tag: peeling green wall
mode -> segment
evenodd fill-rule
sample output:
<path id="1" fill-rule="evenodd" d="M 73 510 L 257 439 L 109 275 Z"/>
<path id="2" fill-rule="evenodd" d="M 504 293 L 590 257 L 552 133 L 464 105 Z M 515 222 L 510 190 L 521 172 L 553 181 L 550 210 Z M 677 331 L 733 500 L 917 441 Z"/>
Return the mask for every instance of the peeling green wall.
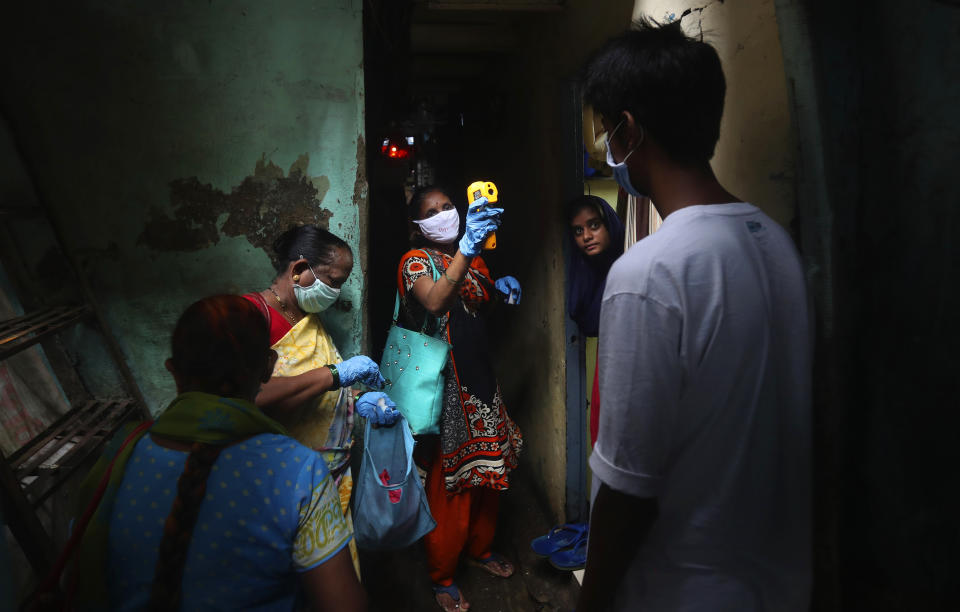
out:
<path id="1" fill-rule="evenodd" d="M 362 344 L 363 269 L 366 246 L 359 221 L 366 216 L 366 185 L 363 167 L 362 3 L 358 0 L 273 3 L 167 2 L 157 4 L 84 1 L 53 11 L 42 4 L 17 7 L 1 27 L 6 51 L 0 60 L 5 85 L 0 101 L 24 140 L 26 152 L 55 211 L 69 231 L 69 245 L 79 256 L 153 412 L 175 393 L 164 367 L 172 324 L 186 305 L 207 294 L 263 289 L 275 275 L 267 252 L 275 236 L 292 223 L 318 222 L 349 242 L 359 257 L 341 297 L 343 307 L 324 316 L 343 354 L 357 354 Z M 119 390 L 102 353 L 86 357 L 79 365 L 98 393 L 117 394 Z M 81 353 L 88 332 L 80 329 L 72 336 Z"/>

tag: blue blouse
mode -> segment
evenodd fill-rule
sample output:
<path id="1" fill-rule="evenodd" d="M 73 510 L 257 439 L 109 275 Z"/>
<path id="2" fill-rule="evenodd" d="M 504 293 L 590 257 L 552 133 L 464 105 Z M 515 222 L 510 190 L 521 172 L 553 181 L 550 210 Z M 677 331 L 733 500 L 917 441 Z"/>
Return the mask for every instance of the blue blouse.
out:
<path id="1" fill-rule="evenodd" d="M 297 574 L 322 564 L 347 545 L 352 536 L 336 488 L 320 455 L 288 437 L 274 434 L 261 434 L 225 448 L 213 465 L 187 555 L 182 586 L 182 610 L 292 610 L 297 590 Z M 148 602 L 164 523 L 176 494 L 176 482 L 183 470 L 187 453 L 158 446 L 147 435 L 137 443 L 131 456 L 112 510 L 109 539 L 109 579 L 112 610 L 141 610 Z"/>

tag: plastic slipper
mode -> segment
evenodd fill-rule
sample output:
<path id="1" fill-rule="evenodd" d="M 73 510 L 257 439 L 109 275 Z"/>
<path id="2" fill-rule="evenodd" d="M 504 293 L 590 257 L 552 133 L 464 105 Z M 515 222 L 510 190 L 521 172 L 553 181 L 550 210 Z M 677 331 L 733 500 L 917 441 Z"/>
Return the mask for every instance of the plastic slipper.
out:
<path id="1" fill-rule="evenodd" d="M 531 548 L 538 556 L 547 557 L 558 551 L 575 546 L 580 540 L 585 538 L 588 528 L 587 523 L 571 523 L 554 527 L 549 534 L 535 538 L 531 542 Z"/>
<path id="2" fill-rule="evenodd" d="M 582 569 L 585 567 L 587 555 L 587 538 L 584 538 L 571 548 L 557 551 L 549 556 L 549 561 L 552 566 L 559 570 L 570 571 Z"/>
<path id="3" fill-rule="evenodd" d="M 460 601 L 461 603 L 462 594 L 456 583 L 451 583 L 450 585 L 446 586 L 435 584 L 432 587 L 435 594 L 435 600 L 439 607 L 444 610 L 449 610 L 444 605 L 440 603 L 439 595 L 444 594 L 449 595 L 455 604 L 455 609 L 469 610 L 470 604 L 466 602 L 465 607 L 461 608 Z"/>
<path id="4" fill-rule="evenodd" d="M 508 578 L 514 574 L 515 570 L 514 565 L 498 553 L 491 552 L 483 558 L 472 558 L 468 560 L 470 564 L 479 567 L 491 575 L 497 577 L 504 578 Z M 491 567 L 491 563 L 497 563 L 509 573 L 502 574 Z"/>

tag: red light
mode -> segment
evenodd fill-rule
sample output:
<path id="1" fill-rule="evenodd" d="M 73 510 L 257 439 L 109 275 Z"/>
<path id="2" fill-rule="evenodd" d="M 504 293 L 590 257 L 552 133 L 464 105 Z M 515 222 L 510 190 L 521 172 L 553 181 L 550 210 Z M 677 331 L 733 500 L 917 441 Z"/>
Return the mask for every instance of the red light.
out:
<path id="1" fill-rule="evenodd" d="M 411 153 L 411 147 L 405 143 L 397 143 L 390 139 L 384 139 L 381 148 L 381 153 L 385 156 L 392 159 L 406 159 Z"/>

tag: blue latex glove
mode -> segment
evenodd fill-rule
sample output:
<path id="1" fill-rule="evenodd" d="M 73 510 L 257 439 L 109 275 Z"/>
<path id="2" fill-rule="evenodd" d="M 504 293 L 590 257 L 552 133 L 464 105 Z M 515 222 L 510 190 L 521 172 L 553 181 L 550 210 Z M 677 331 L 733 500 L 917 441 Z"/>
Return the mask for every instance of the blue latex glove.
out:
<path id="1" fill-rule="evenodd" d="M 503 209 L 489 206 L 487 198 L 481 197 L 468 207 L 466 218 L 466 231 L 459 243 L 459 250 L 468 257 L 476 257 L 482 249 L 482 245 L 488 235 L 496 230 L 500 224 L 500 219 Z"/>
<path id="2" fill-rule="evenodd" d="M 519 304 L 521 297 L 521 286 L 519 282 L 515 277 L 509 276 L 505 276 L 496 280 L 495 283 L 496 289 L 508 296 L 504 301 L 509 304 Z"/>
<path id="3" fill-rule="evenodd" d="M 385 381 L 379 370 L 379 366 L 372 360 L 368 357 L 363 355 L 359 355 L 348 359 L 336 365 L 339 374 L 341 387 L 348 387 L 357 382 L 361 382 L 369 387 L 377 389 L 383 388 Z"/>
<path id="4" fill-rule="evenodd" d="M 357 401 L 355 406 L 360 416 L 372 421 L 373 424 L 380 426 L 389 426 L 394 424 L 401 414 L 396 409 L 396 405 L 385 392 L 366 392 Z"/>

